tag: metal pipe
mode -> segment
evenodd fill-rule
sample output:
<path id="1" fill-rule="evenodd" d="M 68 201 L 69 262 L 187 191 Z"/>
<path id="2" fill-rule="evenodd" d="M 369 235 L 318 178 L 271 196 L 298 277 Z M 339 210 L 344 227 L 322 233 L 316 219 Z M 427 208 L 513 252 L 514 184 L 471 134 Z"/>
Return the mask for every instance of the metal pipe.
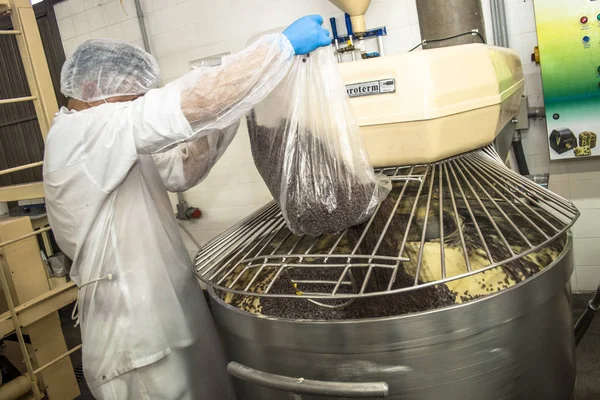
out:
<path id="1" fill-rule="evenodd" d="M 9 309 L 15 331 L 28 374 L 28 380 L 31 388 L 34 394 L 35 399 L 38 400 L 42 399 L 42 394 L 39 387 L 36 376 L 35 376 L 31 359 L 26 346 L 25 341 L 19 320 L 12 297 L 8 283 L 8 280 L 3 270 L 0 269 L 0 280 Z"/>
<path id="2" fill-rule="evenodd" d="M 346 28 L 347 26 L 348 42 L 350 47 L 354 48 L 354 41 L 353 37 L 354 35 L 352 26 L 351 17 L 346 12 L 345 16 Z M 352 60 L 356 62 L 356 55 L 354 50 L 351 52 L 352 56 Z"/>
<path id="3" fill-rule="evenodd" d="M 382 36 L 378 36 L 377 39 L 379 53 L 381 57 L 385 56 L 384 44 L 383 43 L 383 38 Z"/>
<path id="4" fill-rule="evenodd" d="M 496 0 L 498 3 L 499 20 L 500 26 L 499 25 L 500 39 L 500 46 L 508 48 L 509 46 L 509 39 L 507 22 L 506 15 L 506 9 L 504 0 Z"/>
<path id="5" fill-rule="evenodd" d="M 135 7 L 138 20 L 141 32 L 144 48 L 146 52 L 151 53 L 150 48 L 148 36 L 144 20 L 144 16 L 141 5 L 140 0 L 134 0 Z"/>
<path id="6" fill-rule="evenodd" d="M 417 1 L 417 10 L 421 36 L 424 42 L 423 47 L 424 50 L 428 49 L 481 42 L 479 36 L 475 34 L 460 35 L 461 33 L 478 31 L 485 40 L 486 34 L 481 0 L 428 0 L 426 1 Z M 442 38 L 452 38 L 448 40 L 438 41 L 433 39 L 440 39 Z M 441 14 L 444 18 L 439 18 Z"/>
<path id="7" fill-rule="evenodd" d="M 29 377 L 25 374 L 18 377 L 4 384 L 0 388 L 0 400 L 16 400 L 20 398 L 31 391 Z"/>
<path id="8" fill-rule="evenodd" d="M 16 35 L 21 34 L 21 31 L 19 30 L 0 30 L 0 35 Z"/>
<path id="9" fill-rule="evenodd" d="M 33 96 L 28 96 L 24 97 L 15 98 L 7 99 L 1 99 L 0 101 L 0 105 L 5 104 L 9 104 L 23 102 L 36 100 L 37 97 Z"/>
<path id="10" fill-rule="evenodd" d="M 19 171 L 36 167 L 41 166 L 43 165 L 43 161 L 39 161 L 41 162 L 37 162 L 19 166 L 3 170 L 0 170 L 0 175 L 3 175 Z"/>
<path id="11" fill-rule="evenodd" d="M 77 346 L 66 352 L 40 367 L 34 371 L 34 374 L 37 374 L 55 364 L 73 353 L 81 349 L 82 348 L 82 344 L 81 344 Z"/>
<path id="12" fill-rule="evenodd" d="M 590 326 L 595 314 L 600 310 L 600 286 L 598 286 L 597 290 L 594 296 L 590 301 L 587 306 L 584 312 L 578 320 L 575 326 L 575 335 L 576 345 L 578 345 L 584 336 L 589 327 Z"/>
<path id="13" fill-rule="evenodd" d="M 200 244 L 189 230 L 184 226 L 182 221 L 178 221 L 180 227 L 187 235 L 197 247 L 200 251 L 202 248 L 202 247 Z"/>
<path id="14" fill-rule="evenodd" d="M 495 45 L 501 47 L 509 48 L 509 40 L 507 23 L 506 16 L 506 10 L 504 0 L 490 0 L 491 11 L 492 17 Z"/>
<path id="15" fill-rule="evenodd" d="M 498 30 L 500 24 L 499 22 L 497 10 L 497 1 L 495 0 L 490 0 L 490 6 L 492 21 L 492 28 L 494 39 L 494 44 L 498 44 L 499 38 L 500 37 L 499 28 Z"/>
<path id="16" fill-rule="evenodd" d="M 335 382 L 318 381 L 300 378 L 294 378 L 268 373 L 250 368 L 235 362 L 229 362 L 227 370 L 232 376 L 247 382 L 269 388 L 273 388 L 298 395 L 303 394 L 332 397 L 349 398 L 381 398 L 386 397 L 389 393 L 389 388 L 387 383 L 383 382 L 361 383 Z"/>
<path id="17" fill-rule="evenodd" d="M 340 63 L 344 60 L 342 60 L 342 56 L 339 52 L 340 48 L 339 43 L 339 35 L 338 35 L 336 19 L 333 17 L 330 18 L 330 23 L 332 31 L 333 41 L 334 39 L 334 45 L 336 49 L 336 55 L 338 63 Z"/>
<path id="18" fill-rule="evenodd" d="M 521 175 L 528 175 L 530 174 L 527 162 L 522 144 L 522 138 L 520 132 L 516 131 L 512 141 L 512 146 L 514 155 L 516 159 L 517 163 L 518 170 Z"/>
<path id="19" fill-rule="evenodd" d="M 0 243 L 0 248 L 4 247 L 17 242 L 42 233 L 51 230 L 51 227 L 46 227 L 29 233 L 14 239 L 9 240 Z"/>

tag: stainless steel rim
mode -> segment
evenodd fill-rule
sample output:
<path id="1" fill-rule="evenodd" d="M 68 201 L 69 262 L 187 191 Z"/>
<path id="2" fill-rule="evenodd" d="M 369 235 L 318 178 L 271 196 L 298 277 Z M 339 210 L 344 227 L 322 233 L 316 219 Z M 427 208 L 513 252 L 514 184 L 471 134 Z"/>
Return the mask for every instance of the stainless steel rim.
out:
<path id="1" fill-rule="evenodd" d="M 403 347 L 418 347 L 437 344 L 447 340 L 449 322 L 462 327 L 451 335 L 455 339 L 465 338 L 482 331 L 491 329 L 501 323 L 529 314 L 542 305 L 559 290 L 563 290 L 574 270 L 572 240 L 572 235 L 567 231 L 565 246 L 557 258 L 545 269 L 529 279 L 507 289 L 469 302 L 414 313 L 361 319 L 324 320 L 283 318 L 254 314 L 227 303 L 218 295 L 213 288 L 209 288 L 209 294 L 213 303 L 213 313 L 216 320 L 224 330 L 244 339 L 276 348 L 298 349 L 289 337 L 303 337 L 316 329 L 320 330 L 324 339 L 318 343 L 320 351 L 338 351 L 351 352 L 372 351 L 374 345 L 380 352 L 401 343 Z M 332 325 L 345 333 L 365 337 L 356 346 L 350 347 L 347 341 L 340 342 L 336 336 L 325 335 L 326 330 Z M 277 334 L 265 336 L 262 332 L 274 323 Z M 478 319 L 476 323 L 464 323 L 471 320 L 477 315 L 486 315 L 485 319 Z M 373 329 L 373 324 L 377 324 L 378 329 Z M 426 334 L 421 330 L 426 326 Z M 389 337 L 389 332 L 393 332 L 393 337 Z"/>
<path id="2" fill-rule="evenodd" d="M 304 298 L 311 300 L 349 300 L 361 297 L 371 297 L 412 291 L 442 284 L 475 275 L 520 259 L 543 248 L 563 235 L 578 218 L 579 213 L 573 204 L 510 170 L 501 163 L 492 146 L 430 165 L 386 168 L 379 171 L 392 179 L 397 195 L 395 203 L 372 251 L 361 255 L 360 246 L 380 211 L 381 205 L 369 220 L 363 224 L 358 239 L 350 253 L 339 252 L 340 243 L 348 234 L 348 230 L 329 238 L 333 243 L 326 251 L 313 251 L 322 238 L 295 237 L 289 232 L 278 208 L 274 203 L 269 204 L 207 245 L 195 258 L 195 269 L 199 278 L 214 289 L 237 294 L 264 297 Z M 420 278 L 428 223 L 436 219 L 439 229 L 438 235 L 441 263 L 440 280 L 422 282 Z M 464 257 L 464 273 L 448 276 L 446 270 L 444 217 L 454 217 Z M 394 257 L 377 253 L 402 201 L 413 201 L 398 254 Z M 398 272 L 409 259 L 405 254 L 410 231 L 417 225 L 417 221 L 421 222 L 422 229 L 413 285 L 404 287 L 394 287 Z M 490 263 L 483 268 L 473 269 L 468 256 L 467 247 L 459 219 L 459 208 L 466 213 L 466 218 L 475 228 L 481 247 Z M 320 280 L 291 279 L 287 272 L 297 268 L 314 268 L 340 271 L 338 279 Z M 495 259 L 481 228 L 482 223 L 494 230 L 508 256 Z M 367 286 L 373 272 L 379 269 L 391 271 L 386 290 L 368 291 Z M 350 273 L 359 267 L 367 271 L 363 282 L 350 293 L 339 289 L 355 285 Z M 273 286 L 280 279 L 288 280 L 295 289 L 295 294 L 271 293 Z M 256 290 L 255 283 L 264 279 L 268 273 L 271 277 L 266 288 Z M 317 284 L 332 288 L 321 292 L 303 290 Z M 508 234 L 519 239 L 521 251 L 514 251 L 514 244 L 507 239 Z M 422 201 L 425 205 L 425 215 L 416 216 Z M 297 251 L 301 242 L 305 251 Z M 528 234 L 525 228 L 536 233 Z"/>

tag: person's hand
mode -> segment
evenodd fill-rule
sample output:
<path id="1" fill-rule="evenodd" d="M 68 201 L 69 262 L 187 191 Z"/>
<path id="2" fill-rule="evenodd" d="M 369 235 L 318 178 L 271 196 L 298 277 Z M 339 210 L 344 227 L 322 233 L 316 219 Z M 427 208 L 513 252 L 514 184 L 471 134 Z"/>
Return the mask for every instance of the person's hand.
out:
<path id="1" fill-rule="evenodd" d="M 327 46 L 331 44 L 331 40 L 329 32 L 322 27 L 323 19 L 320 15 L 311 15 L 300 18 L 283 31 L 284 36 L 285 35 L 292 45 L 296 55 L 302 55 L 307 54 L 317 49 L 317 48 Z"/>

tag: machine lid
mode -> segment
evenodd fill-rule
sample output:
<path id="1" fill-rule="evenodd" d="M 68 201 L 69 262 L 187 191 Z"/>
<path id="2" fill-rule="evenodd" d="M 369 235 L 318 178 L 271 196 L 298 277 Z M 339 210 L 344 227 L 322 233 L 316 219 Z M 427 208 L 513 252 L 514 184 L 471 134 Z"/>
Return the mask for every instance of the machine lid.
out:
<path id="1" fill-rule="evenodd" d="M 304 299 L 326 308 L 340 308 L 359 298 L 380 296 L 431 289 L 446 285 L 465 301 L 500 291 L 541 271 L 563 250 L 565 234 L 580 214 L 573 204 L 504 166 L 492 146 L 433 164 L 417 166 L 387 168 L 380 170 L 393 180 L 393 190 L 368 221 L 338 234 L 313 237 L 291 235 L 276 203 L 271 203 L 212 241 L 198 253 L 195 259 L 195 268 L 198 278 L 219 292 L 264 298 L 287 298 Z"/>
<path id="2" fill-rule="evenodd" d="M 519 98 L 525 84 L 521 62 L 518 54 L 513 50 L 480 44 L 470 44 L 395 55 L 339 64 L 340 73 L 346 85 L 351 87 L 360 83 L 394 79 L 396 91 L 369 96 L 353 97 L 351 101 L 354 113 L 360 126 L 368 126 L 430 120 L 438 119 L 493 106 L 501 106 L 517 94 Z"/>

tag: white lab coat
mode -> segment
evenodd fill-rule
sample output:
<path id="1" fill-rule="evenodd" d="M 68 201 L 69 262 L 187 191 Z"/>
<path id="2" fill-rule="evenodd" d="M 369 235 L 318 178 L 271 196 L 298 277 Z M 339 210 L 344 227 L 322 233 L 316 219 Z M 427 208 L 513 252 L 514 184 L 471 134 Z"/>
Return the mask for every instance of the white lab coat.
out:
<path id="1" fill-rule="evenodd" d="M 221 67 L 198 69 L 161 89 L 153 90 L 133 102 L 105 104 L 79 112 L 62 109 L 57 115 L 47 138 L 44 166 L 44 184 L 49 219 L 59 246 L 73 261 L 71 277 L 80 288 L 79 304 L 83 346 L 83 363 L 86 379 L 90 387 L 97 387 L 121 375 L 156 362 L 174 351 L 201 343 L 203 350 L 190 352 L 190 373 L 205 389 L 192 398 L 212 400 L 233 398 L 224 358 L 215 328 L 195 277 L 165 189 L 184 190 L 199 182 L 218 159 L 234 136 L 239 119 L 274 88 L 286 74 L 291 64 L 293 49 L 285 37 L 279 34 L 268 36 L 242 52 L 226 58 Z M 143 398 L 130 394 L 131 399 Z"/>

